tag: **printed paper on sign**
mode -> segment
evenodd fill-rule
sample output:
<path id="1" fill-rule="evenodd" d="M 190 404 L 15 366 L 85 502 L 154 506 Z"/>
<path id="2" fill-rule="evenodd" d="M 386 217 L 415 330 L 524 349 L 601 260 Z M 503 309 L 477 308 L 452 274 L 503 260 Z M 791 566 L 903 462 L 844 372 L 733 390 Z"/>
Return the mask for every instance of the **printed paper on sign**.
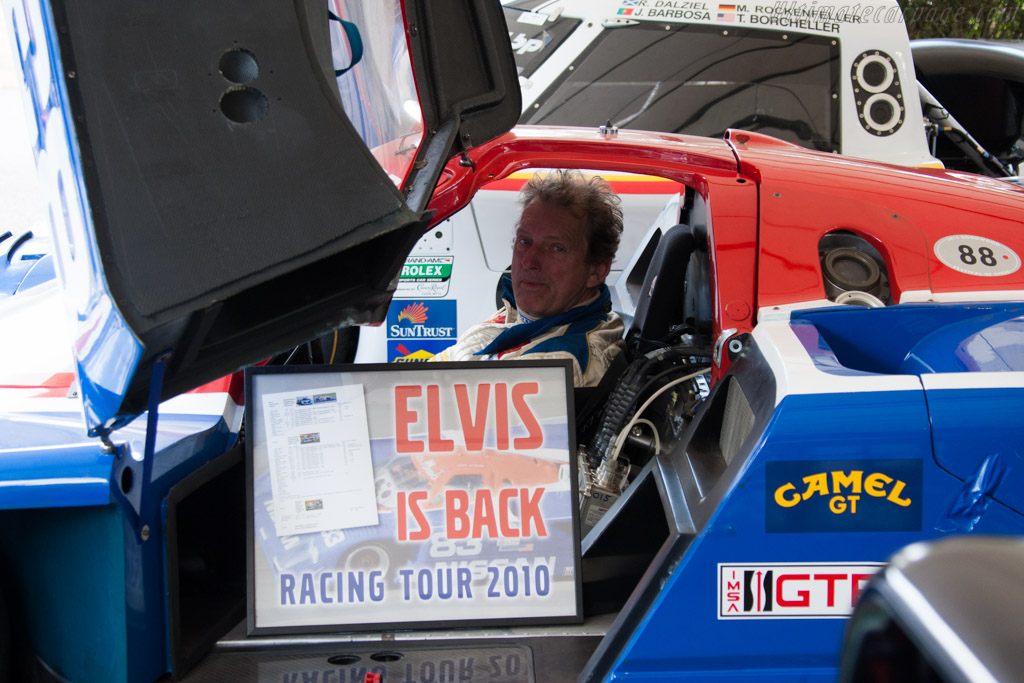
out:
<path id="1" fill-rule="evenodd" d="M 262 398 L 269 455 L 275 529 L 278 536 L 324 531 L 377 524 L 378 520 L 362 385 L 348 385 L 266 395 Z"/>

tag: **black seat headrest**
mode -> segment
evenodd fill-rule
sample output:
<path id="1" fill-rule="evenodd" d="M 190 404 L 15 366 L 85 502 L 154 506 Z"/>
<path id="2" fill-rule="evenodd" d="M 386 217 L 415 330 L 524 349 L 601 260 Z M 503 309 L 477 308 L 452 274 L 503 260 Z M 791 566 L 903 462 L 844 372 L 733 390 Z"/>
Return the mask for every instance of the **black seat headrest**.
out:
<path id="1" fill-rule="evenodd" d="M 645 353 L 657 347 L 657 342 L 665 337 L 671 329 L 684 321 L 684 302 L 687 268 L 697 244 L 691 225 L 679 224 L 668 229 L 663 235 L 656 248 L 645 276 L 632 324 L 627 334 L 627 343 L 636 353 Z"/>

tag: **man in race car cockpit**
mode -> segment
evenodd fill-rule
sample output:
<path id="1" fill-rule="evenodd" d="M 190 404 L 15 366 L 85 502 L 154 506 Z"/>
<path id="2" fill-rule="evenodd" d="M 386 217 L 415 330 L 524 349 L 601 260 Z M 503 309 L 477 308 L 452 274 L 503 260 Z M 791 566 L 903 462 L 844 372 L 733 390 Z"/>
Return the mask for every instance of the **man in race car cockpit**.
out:
<path id="1" fill-rule="evenodd" d="M 490 319 L 467 330 L 454 345 L 432 357 L 432 361 L 531 358 L 570 358 L 573 362 L 574 387 L 596 386 L 623 345 L 624 322 L 611 309 L 609 289 L 604 283 L 618 246 L 624 223 L 619 198 L 601 177 L 586 177 L 578 171 L 560 170 L 544 175 L 537 174 L 524 186 L 519 201 L 524 207 L 515 231 L 511 275 L 502 279 L 504 307 Z"/>

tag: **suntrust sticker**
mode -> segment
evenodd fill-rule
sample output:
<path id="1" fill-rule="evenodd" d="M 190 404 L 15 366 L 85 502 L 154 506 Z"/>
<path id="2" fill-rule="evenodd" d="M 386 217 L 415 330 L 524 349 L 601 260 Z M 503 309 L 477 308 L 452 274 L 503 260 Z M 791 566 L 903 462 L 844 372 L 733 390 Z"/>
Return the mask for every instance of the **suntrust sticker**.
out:
<path id="1" fill-rule="evenodd" d="M 456 301 L 428 301 L 393 300 L 389 309 L 387 319 L 387 335 L 389 339 L 437 339 L 444 338 L 453 339 L 456 335 Z"/>
<path id="2" fill-rule="evenodd" d="M 766 563 L 718 564 L 719 619 L 792 618 L 845 618 L 851 614 L 858 598 L 868 580 L 882 568 L 882 563 L 867 562 L 854 564 L 822 563 L 818 564 L 792 563 Z"/>
<path id="3" fill-rule="evenodd" d="M 417 301 L 394 299 L 391 304 L 387 317 L 388 362 L 400 361 L 411 362 L 426 360 L 454 343 L 457 335 L 456 314 L 457 302 L 449 300 Z"/>
<path id="4" fill-rule="evenodd" d="M 922 463 L 917 459 L 874 459 L 869 460 L 795 461 L 773 461 L 766 464 L 766 531 L 770 533 L 791 532 L 917 531 L 921 529 Z"/>

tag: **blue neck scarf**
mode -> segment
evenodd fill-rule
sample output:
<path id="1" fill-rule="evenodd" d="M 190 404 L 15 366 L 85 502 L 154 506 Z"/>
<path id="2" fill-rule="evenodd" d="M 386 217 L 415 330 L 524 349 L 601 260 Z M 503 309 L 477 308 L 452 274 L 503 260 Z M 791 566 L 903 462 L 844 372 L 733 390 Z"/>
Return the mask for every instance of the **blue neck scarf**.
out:
<path id="1" fill-rule="evenodd" d="M 595 325 L 604 320 L 611 309 L 610 292 L 606 284 L 601 284 L 597 298 L 588 304 L 575 307 L 562 313 L 515 325 L 506 329 L 485 347 L 473 354 L 484 356 L 514 348 L 540 335 L 554 327 L 581 321 L 592 321 Z M 514 308 L 516 306 L 510 277 L 506 276 L 502 278 L 503 298 Z"/>

